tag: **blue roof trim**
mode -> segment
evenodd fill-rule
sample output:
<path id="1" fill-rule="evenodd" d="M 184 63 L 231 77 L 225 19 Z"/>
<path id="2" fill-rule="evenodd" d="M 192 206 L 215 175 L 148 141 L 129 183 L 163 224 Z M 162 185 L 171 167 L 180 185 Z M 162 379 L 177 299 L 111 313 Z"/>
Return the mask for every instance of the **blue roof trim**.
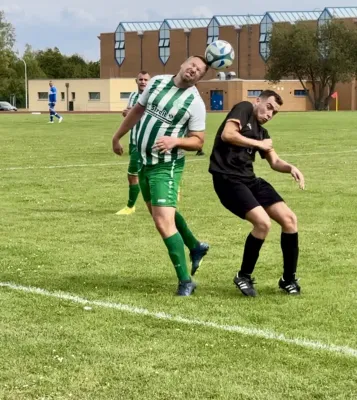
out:
<path id="1" fill-rule="evenodd" d="M 273 22 L 287 22 L 308 21 L 313 21 L 318 19 L 321 14 L 321 11 L 275 11 L 269 11 L 264 14 L 269 16 Z"/>
<path id="2" fill-rule="evenodd" d="M 210 18 L 188 18 L 186 19 L 166 19 L 162 22 L 162 26 L 165 22 L 169 27 L 171 29 L 183 29 L 206 28 L 211 20 Z"/>
<path id="3" fill-rule="evenodd" d="M 322 11 L 326 11 L 325 10 L 330 14 L 332 18 L 353 18 L 357 17 L 357 7 L 327 7 Z"/>
<path id="4" fill-rule="evenodd" d="M 116 30 L 116 33 L 120 28 L 120 27 L 126 32 L 149 31 L 152 31 L 159 30 L 162 23 L 163 22 L 153 21 L 139 21 L 141 22 L 133 21 L 126 21 L 124 22 L 120 22 Z"/>
<path id="5" fill-rule="evenodd" d="M 214 15 L 212 19 L 215 19 L 218 25 L 221 26 L 229 26 L 242 25 L 259 24 L 264 16 L 265 15 L 251 15 L 247 14 L 249 15 Z"/>

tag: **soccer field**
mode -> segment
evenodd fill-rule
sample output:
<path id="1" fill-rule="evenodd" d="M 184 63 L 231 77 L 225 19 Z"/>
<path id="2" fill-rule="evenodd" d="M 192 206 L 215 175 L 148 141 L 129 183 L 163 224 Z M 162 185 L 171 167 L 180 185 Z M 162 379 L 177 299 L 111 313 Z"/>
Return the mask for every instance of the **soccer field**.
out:
<path id="1" fill-rule="evenodd" d="M 240 265 L 243 246 L 251 227 L 225 210 L 214 193 L 208 168 L 208 159 L 215 134 L 224 114 L 209 115 L 204 158 L 188 153 L 179 208 L 197 237 L 210 244 L 211 248 L 195 278 L 198 288 L 193 296 L 184 299 L 174 296 L 177 284 L 175 273 L 163 244 L 140 197 L 134 215 L 118 217 L 114 214 L 127 203 L 127 151 L 121 159 L 111 152 L 111 139 L 121 117 L 113 115 L 64 115 L 63 124 L 47 125 L 47 115 L 0 115 L 0 207 L 1 211 L 0 236 L 0 399 L 12 400 L 113 399 L 247 399 L 251 400 L 300 399 L 357 399 L 357 248 L 356 244 L 357 184 L 357 113 L 282 113 L 267 125 L 278 154 L 301 169 L 306 178 L 306 191 L 300 191 L 290 175 L 274 172 L 257 156 L 256 173 L 271 182 L 298 216 L 300 239 L 299 273 L 302 296 L 290 297 L 278 290 L 277 284 L 282 271 L 279 228 L 275 223 L 264 245 L 254 274 L 258 298 L 246 298 L 235 288 L 232 279 Z"/>

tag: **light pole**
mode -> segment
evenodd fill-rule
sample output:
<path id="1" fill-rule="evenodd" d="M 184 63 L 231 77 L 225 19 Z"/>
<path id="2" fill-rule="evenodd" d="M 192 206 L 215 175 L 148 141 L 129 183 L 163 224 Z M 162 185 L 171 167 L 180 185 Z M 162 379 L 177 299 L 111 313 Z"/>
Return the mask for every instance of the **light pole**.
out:
<path id="1" fill-rule="evenodd" d="M 27 86 L 28 88 L 27 81 L 27 66 L 25 61 L 22 57 L 21 60 L 24 64 L 25 70 L 25 97 L 26 111 L 28 108 L 28 91 Z"/>
<path id="2" fill-rule="evenodd" d="M 190 45 L 189 47 L 190 43 L 189 44 L 190 40 L 191 29 L 187 28 L 184 28 L 184 32 L 186 37 L 186 58 L 189 58 L 190 54 Z"/>
<path id="3" fill-rule="evenodd" d="M 143 40 L 144 32 L 142 31 L 138 31 L 137 33 L 140 39 L 140 70 L 143 70 Z"/>

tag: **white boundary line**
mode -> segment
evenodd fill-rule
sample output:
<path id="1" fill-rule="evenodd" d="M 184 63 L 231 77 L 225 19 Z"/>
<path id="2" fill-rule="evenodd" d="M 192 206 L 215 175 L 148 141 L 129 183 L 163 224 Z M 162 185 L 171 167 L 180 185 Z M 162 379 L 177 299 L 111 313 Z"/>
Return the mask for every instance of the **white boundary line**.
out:
<path id="1" fill-rule="evenodd" d="M 153 318 L 189 325 L 193 325 L 225 331 L 237 333 L 243 335 L 282 342 L 287 344 L 291 344 L 315 350 L 323 350 L 332 353 L 336 353 L 351 357 L 357 358 L 357 349 L 352 348 L 345 346 L 340 346 L 332 344 L 327 344 L 317 341 L 299 338 L 289 338 L 282 334 L 267 330 L 250 327 L 239 326 L 235 325 L 223 325 L 210 321 L 205 321 L 197 319 L 191 319 L 162 312 L 152 312 L 146 309 L 132 306 L 125 304 L 109 302 L 97 300 L 90 300 L 70 294 L 62 292 L 52 292 L 44 289 L 28 286 L 24 286 L 8 282 L 0 282 L 0 287 L 7 288 L 13 290 L 55 298 L 68 301 L 75 303 L 95 306 L 103 308 L 115 309 L 124 312 L 137 315 L 144 315 Z"/>
<path id="2" fill-rule="evenodd" d="M 127 162 L 104 163 L 92 164 L 74 164 L 64 165 L 42 166 L 37 166 L 15 167 L 10 167 L 0 168 L 0 171 L 6 171 L 23 170 L 27 170 L 50 169 L 59 169 L 74 168 L 97 167 L 110 167 L 115 166 L 128 165 L 130 161 L 125 161 Z M 196 162 L 201 161 L 204 159 L 202 158 L 198 159 L 186 159 L 186 162 Z"/>
<path id="3" fill-rule="evenodd" d="M 37 166 L 15 167 L 10 167 L 0 168 L 0 171 L 30 170 L 49 169 L 61 169 L 95 167 L 108 167 L 124 165 L 128 165 L 129 160 L 125 162 L 108 163 L 88 164 L 73 164 L 63 165 L 41 166 Z M 357 149 L 348 150 L 325 152 L 298 153 L 293 154 L 283 153 L 278 154 L 284 157 L 306 156 L 323 155 L 331 155 L 338 154 L 353 153 L 357 152 Z M 203 157 L 198 159 L 186 159 L 186 162 L 197 162 L 201 161 L 208 160 L 208 157 Z"/>

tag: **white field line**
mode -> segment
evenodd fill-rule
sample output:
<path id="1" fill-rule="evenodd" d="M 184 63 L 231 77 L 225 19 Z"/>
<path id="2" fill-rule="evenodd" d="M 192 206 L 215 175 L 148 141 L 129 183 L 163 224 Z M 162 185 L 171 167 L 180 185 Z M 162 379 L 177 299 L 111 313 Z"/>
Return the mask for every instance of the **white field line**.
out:
<path id="1" fill-rule="evenodd" d="M 36 166 L 14 167 L 10 167 L 0 168 L 0 171 L 27 170 L 51 169 L 58 169 L 75 168 L 98 167 L 111 167 L 124 165 L 127 166 L 129 162 L 130 161 L 126 161 L 126 162 L 105 163 L 81 164 L 71 164 L 63 165 L 41 166 Z M 203 157 L 198 159 L 191 159 L 185 161 L 187 162 L 192 162 L 203 161 Z"/>
<path id="2" fill-rule="evenodd" d="M 64 169 L 75 168 L 98 167 L 110 167 L 124 165 L 128 165 L 128 161 L 124 162 L 107 163 L 79 164 L 75 164 L 44 166 L 35 166 L 13 167 L 8 167 L 0 168 L 0 171 L 30 170 L 51 169 Z M 287 157 L 303 156 L 326 155 L 333 155 L 338 154 L 353 153 L 357 152 L 357 149 L 348 150 L 325 152 L 321 152 L 299 153 L 290 153 L 292 154 L 284 153 L 279 153 L 279 156 Z M 186 159 L 186 162 L 197 162 L 207 160 L 207 157 L 201 157 L 197 159 Z"/>
<path id="3" fill-rule="evenodd" d="M 243 335 L 281 342 L 315 350 L 322 350 L 332 353 L 336 353 L 351 357 L 357 358 L 357 349 L 352 348 L 345 346 L 341 346 L 319 342 L 301 338 L 291 338 L 287 337 L 283 334 L 268 330 L 256 328 L 233 325 L 224 325 L 216 323 L 212 321 L 206 321 L 168 314 L 163 312 L 153 312 L 146 309 L 125 304 L 96 300 L 91 300 L 62 292 L 52 292 L 44 289 L 28 286 L 24 286 L 8 282 L 0 282 L 0 287 L 7 288 L 13 290 L 55 298 L 68 301 L 79 304 L 95 306 L 96 307 L 114 309 L 124 312 L 137 315 L 144 315 L 148 317 L 189 325 L 193 325 L 198 326 L 236 333 Z"/>

